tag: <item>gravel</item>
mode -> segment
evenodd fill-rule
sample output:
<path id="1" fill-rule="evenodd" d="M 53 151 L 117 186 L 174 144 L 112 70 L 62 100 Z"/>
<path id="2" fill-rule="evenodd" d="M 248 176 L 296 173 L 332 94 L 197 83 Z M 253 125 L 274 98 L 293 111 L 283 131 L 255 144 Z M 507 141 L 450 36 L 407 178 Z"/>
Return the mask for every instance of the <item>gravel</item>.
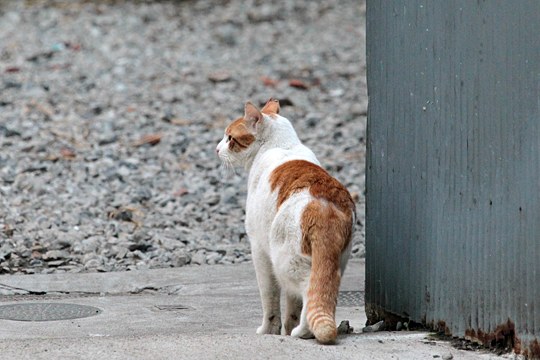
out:
<path id="1" fill-rule="evenodd" d="M 225 173 L 214 151 L 227 123 L 240 115 L 246 99 L 262 105 L 271 96 L 281 100 L 283 114 L 293 122 L 302 140 L 315 151 L 323 165 L 350 189 L 356 201 L 358 217 L 353 246 L 353 257 L 364 256 L 364 181 L 367 96 L 365 77 L 365 5 L 356 1 L 283 1 L 276 4 L 259 1 L 26 1 L 0 1 L 0 273 L 106 272 L 202 264 L 226 264 L 250 261 L 249 243 L 243 226 L 247 176 L 241 171 Z"/>

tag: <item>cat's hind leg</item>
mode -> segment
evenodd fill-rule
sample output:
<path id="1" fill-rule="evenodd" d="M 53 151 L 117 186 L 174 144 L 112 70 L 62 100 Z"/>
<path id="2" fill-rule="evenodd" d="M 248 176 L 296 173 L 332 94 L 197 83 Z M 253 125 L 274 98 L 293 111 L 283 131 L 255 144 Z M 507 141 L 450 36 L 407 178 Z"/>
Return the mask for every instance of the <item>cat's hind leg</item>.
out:
<path id="1" fill-rule="evenodd" d="M 282 330 L 282 335 L 291 335 L 292 330 L 299 324 L 302 308 L 302 299 L 298 297 L 293 294 L 288 293 L 286 296 L 286 304 L 285 311 L 284 324 Z"/>
<path id="2" fill-rule="evenodd" d="M 305 339 L 314 338 L 312 331 L 310 330 L 307 318 L 307 294 L 304 294 L 303 299 L 303 304 L 301 313 L 300 318 L 300 323 L 292 330 L 291 335 L 292 337 L 296 337 Z"/>
<path id="3" fill-rule="evenodd" d="M 302 312 L 300 315 L 300 324 L 292 330 L 291 335 L 291 336 L 300 338 L 305 339 L 311 339 L 315 337 L 309 328 L 309 325 L 307 319 L 307 296 L 304 296 L 303 304 L 302 308 Z"/>
<path id="4" fill-rule="evenodd" d="M 265 253 L 252 249 L 252 253 L 261 300 L 263 311 L 263 316 L 262 325 L 256 330 L 257 334 L 274 334 L 279 335 L 281 331 L 280 293 L 280 288 L 277 280 L 274 274 L 270 258 Z"/>

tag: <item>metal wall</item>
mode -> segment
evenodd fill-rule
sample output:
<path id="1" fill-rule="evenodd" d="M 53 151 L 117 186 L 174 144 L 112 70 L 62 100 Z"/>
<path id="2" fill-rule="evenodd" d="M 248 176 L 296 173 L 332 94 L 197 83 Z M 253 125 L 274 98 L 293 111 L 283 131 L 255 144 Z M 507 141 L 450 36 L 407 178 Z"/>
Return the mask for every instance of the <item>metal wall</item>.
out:
<path id="1" fill-rule="evenodd" d="M 369 97 L 366 220 L 366 310 L 370 323 L 385 318 L 391 323 L 403 318 L 424 324 L 452 335 L 477 340 L 489 346 L 505 346 L 532 357 L 540 357 L 540 1 L 417 1 L 389 1 L 367 0 L 367 67 Z"/>

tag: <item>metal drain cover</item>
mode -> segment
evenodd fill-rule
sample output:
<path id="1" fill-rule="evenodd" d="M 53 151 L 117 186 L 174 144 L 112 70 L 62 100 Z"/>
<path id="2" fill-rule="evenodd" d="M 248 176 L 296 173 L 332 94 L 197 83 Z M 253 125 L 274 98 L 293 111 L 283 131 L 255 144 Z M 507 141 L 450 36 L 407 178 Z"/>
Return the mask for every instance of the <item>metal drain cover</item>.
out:
<path id="1" fill-rule="evenodd" d="M 338 295 L 338 301 L 337 306 L 344 307 L 354 307 L 363 305 L 364 301 L 363 296 L 363 292 L 359 291 L 340 291 Z"/>
<path id="2" fill-rule="evenodd" d="M 20 321 L 48 321 L 74 319 L 87 317 L 99 314 L 102 311 L 98 308 L 90 306 L 66 303 L 24 303 L 20 304 L 0 305 L 0 319 Z"/>

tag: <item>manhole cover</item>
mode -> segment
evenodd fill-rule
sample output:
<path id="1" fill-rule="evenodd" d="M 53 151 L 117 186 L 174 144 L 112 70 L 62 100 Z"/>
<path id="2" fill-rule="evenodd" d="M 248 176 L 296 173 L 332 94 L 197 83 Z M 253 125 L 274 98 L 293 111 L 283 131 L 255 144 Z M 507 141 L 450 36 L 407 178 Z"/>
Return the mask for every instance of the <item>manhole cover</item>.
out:
<path id="1" fill-rule="evenodd" d="M 363 295 L 361 291 L 340 291 L 338 295 L 338 302 L 337 306 L 346 307 L 350 307 L 361 306 L 363 303 Z"/>
<path id="2" fill-rule="evenodd" d="M 48 321 L 72 319 L 82 318 L 92 316 L 101 313 L 100 309 L 95 307 L 75 304 L 63 303 L 26 303 L 22 304 L 12 304 L 0 306 L 0 319 L 20 321 Z"/>

